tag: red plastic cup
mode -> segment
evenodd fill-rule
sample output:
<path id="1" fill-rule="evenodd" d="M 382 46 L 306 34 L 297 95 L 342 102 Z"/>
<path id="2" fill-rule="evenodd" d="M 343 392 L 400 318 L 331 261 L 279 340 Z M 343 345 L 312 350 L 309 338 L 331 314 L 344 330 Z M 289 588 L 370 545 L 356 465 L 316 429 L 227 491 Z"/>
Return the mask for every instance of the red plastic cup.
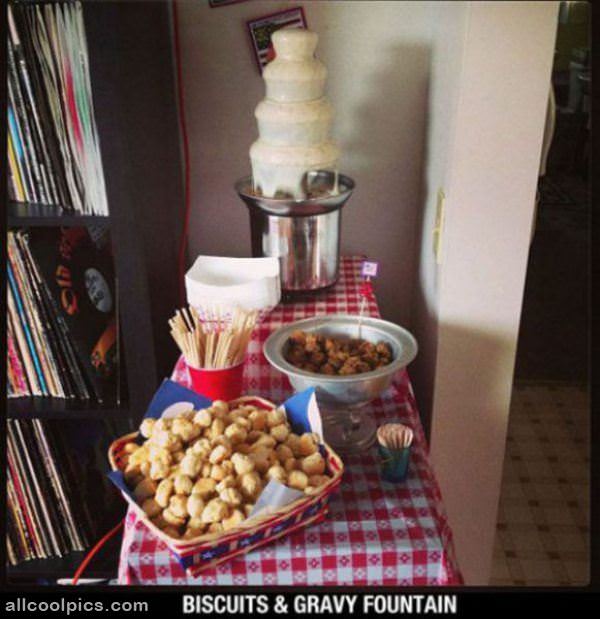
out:
<path id="1" fill-rule="evenodd" d="M 242 394 L 242 385 L 244 362 L 227 368 L 213 369 L 188 367 L 193 390 L 213 400 L 219 400 L 230 401 L 239 398 Z"/>

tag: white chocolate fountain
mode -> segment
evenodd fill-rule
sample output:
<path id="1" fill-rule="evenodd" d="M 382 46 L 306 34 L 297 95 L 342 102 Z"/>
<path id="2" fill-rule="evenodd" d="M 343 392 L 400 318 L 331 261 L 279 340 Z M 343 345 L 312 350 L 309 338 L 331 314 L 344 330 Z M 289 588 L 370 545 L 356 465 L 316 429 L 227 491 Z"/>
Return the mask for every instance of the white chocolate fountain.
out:
<path id="1" fill-rule="evenodd" d="M 338 149 L 329 138 L 333 113 L 331 106 L 323 94 L 327 71 L 324 65 L 313 56 L 319 38 L 316 33 L 301 29 L 279 29 L 271 36 L 277 57 L 266 66 L 263 75 L 266 85 L 266 98 L 260 102 L 255 111 L 260 137 L 250 148 L 254 189 L 266 198 L 289 197 L 299 200 L 307 197 L 306 173 L 313 170 L 324 170 L 337 171 Z"/>

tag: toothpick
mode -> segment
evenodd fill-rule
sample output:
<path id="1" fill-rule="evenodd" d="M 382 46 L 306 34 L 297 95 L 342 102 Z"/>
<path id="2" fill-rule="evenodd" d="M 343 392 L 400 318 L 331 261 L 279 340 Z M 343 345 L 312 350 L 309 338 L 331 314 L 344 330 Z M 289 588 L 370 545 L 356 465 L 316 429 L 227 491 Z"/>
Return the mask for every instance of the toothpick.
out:
<path id="1" fill-rule="evenodd" d="M 362 295 L 360 304 L 359 309 L 358 332 L 358 339 L 362 339 L 362 323 L 366 305 L 367 298 L 366 295 Z M 370 277 L 367 277 L 365 282 L 370 283 Z"/>
<path id="2" fill-rule="evenodd" d="M 171 336 L 180 349 L 187 363 L 198 368 L 215 368 L 226 367 L 243 362 L 247 347 L 257 321 L 258 311 L 246 311 L 236 307 L 233 312 L 223 315 L 221 307 L 203 308 L 204 322 L 197 309 L 190 305 L 188 307 L 176 310 L 175 315 L 168 320 Z"/>

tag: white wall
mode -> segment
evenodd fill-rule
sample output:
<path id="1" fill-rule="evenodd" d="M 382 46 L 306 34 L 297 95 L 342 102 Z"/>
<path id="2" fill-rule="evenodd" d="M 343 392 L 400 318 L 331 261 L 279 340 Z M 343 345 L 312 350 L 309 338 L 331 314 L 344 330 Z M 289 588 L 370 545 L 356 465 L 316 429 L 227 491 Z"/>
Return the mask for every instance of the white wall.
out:
<path id="1" fill-rule="evenodd" d="M 456 542 L 459 563 L 468 584 L 486 584 L 489 580 L 519 322 L 555 36 L 558 3 L 550 2 L 469 2 L 464 20 L 456 21 L 455 65 L 434 80 L 434 109 L 448 92 L 452 105 L 450 142 L 442 132 L 429 148 L 441 147 L 449 152 L 434 176 L 443 185 L 447 195 L 442 264 L 435 273 L 431 254 L 423 247 L 421 275 L 426 298 L 431 301 L 436 319 L 430 323 L 434 331 L 427 335 L 437 343 L 429 378 L 434 378 L 431 436 L 431 455 Z M 438 36 L 449 36 L 443 27 Z"/>
<path id="2" fill-rule="evenodd" d="M 231 187 L 236 179 L 249 173 L 248 148 L 257 136 L 253 110 L 265 93 L 251 50 L 245 21 L 291 6 L 304 5 L 308 26 L 321 36 L 317 54 L 329 68 L 327 92 L 336 112 L 334 135 L 342 148 L 341 171 L 354 178 L 358 186 L 343 215 L 342 253 L 365 253 L 383 263 L 377 293 L 384 316 L 407 325 L 409 321 L 415 270 L 415 226 L 422 199 L 422 184 L 433 3 L 352 1 L 308 2 L 247 2 L 211 9 L 206 1 L 180 1 L 179 10 L 187 117 L 191 151 L 192 216 L 190 234 L 190 259 L 200 253 L 241 256 L 250 253 L 249 224 L 246 209 Z"/>
<path id="3" fill-rule="evenodd" d="M 413 296 L 412 327 L 419 343 L 419 354 L 411 367 L 411 375 L 424 425 L 429 430 L 432 410 L 435 366 L 437 355 L 438 332 L 437 328 L 439 299 L 438 294 L 439 267 L 433 253 L 433 231 L 435 223 L 438 191 L 442 189 L 447 192 L 451 170 L 451 156 L 455 138 L 457 109 L 460 89 L 470 2 L 443 1 L 435 4 L 428 109 L 428 124 L 426 150 L 425 191 L 422 209 L 418 215 L 417 236 L 417 278 Z"/>

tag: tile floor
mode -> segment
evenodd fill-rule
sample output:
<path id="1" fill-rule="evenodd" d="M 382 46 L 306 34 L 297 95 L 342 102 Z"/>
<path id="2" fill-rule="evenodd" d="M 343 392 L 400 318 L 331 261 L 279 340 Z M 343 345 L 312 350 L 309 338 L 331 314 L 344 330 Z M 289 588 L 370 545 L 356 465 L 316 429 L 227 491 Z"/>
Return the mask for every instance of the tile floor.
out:
<path id="1" fill-rule="evenodd" d="M 589 400 L 586 388 L 577 384 L 542 381 L 519 381 L 514 384 L 509 424 L 491 581 L 493 585 L 572 586 L 587 584 L 589 569 Z"/>

